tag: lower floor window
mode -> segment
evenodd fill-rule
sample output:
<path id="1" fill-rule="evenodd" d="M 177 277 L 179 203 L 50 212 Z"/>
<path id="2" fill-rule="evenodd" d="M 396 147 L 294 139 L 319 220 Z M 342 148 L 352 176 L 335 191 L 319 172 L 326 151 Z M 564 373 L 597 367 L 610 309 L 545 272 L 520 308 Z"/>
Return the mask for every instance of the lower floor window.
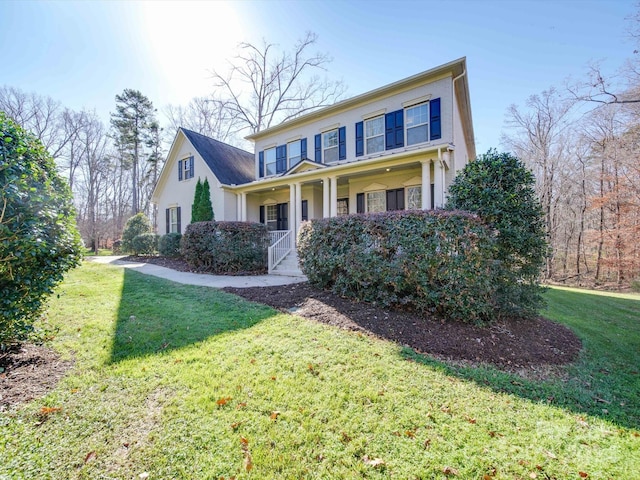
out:
<path id="1" fill-rule="evenodd" d="M 276 230 L 277 226 L 278 214 L 277 205 L 266 205 L 266 223 L 270 231 L 271 230 Z"/>
<path id="2" fill-rule="evenodd" d="M 167 209 L 166 210 L 166 233 L 181 233 L 180 207 L 172 207 Z"/>
<path id="3" fill-rule="evenodd" d="M 337 216 L 348 215 L 349 211 L 348 198 L 337 199 Z"/>
<path id="4" fill-rule="evenodd" d="M 376 212 L 382 212 L 386 211 L 386 200 L 385 202 L 386 194 L 384 191 L 377 191 L 375 192 L 370 192 L 366 193 L 367 207 L 367 212 L 373 213 Z"/>
<path id="5" fill-rule="evenodd" d="M 412 186 L 407 188 L 407 209 L 412 210 L 417 210 L 422 209 L 422 186 Z"/>

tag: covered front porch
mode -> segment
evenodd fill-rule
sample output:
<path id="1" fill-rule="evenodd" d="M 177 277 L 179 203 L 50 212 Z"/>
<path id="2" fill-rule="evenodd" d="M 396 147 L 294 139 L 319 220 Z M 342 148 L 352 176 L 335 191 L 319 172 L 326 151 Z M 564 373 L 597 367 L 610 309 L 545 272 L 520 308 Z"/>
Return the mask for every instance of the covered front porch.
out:
<path id="1" fill-rule="evenodd" d="M 421 154 L 407 155 L 402 158 L 385 159 L 368 165 L 362 162 L 331 166 L 319 165 L 309 161 L 302 162 L 297 168 L 282 175 L 237 187 L 237 218 L 242 221 L 251 221 L 265 223 L 270 231 L 271 240 L 269 250 L 269 273 L 275 273 L 279 265 L 290 263 L 285 271 L 291 272 L 291 253 L 295 252 L 296 236 L 302 222 L 307 220 L 359 213 L 409 209 L 426 209 L 443 208 L 445 201 L 446 187 L 454 176 L 449 153 L 439 148 L 430 155 Z"/>

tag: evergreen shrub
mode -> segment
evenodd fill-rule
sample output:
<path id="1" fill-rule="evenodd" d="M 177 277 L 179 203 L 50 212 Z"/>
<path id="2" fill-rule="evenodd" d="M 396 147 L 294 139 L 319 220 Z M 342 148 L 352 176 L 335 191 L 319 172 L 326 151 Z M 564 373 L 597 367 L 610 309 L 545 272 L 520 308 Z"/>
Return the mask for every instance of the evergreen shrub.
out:
<path id="1" fill-rule="evenodd" d="M 298 252 L 301 269 L 314 286 L 330 290 L 339 295 L 379 304 L 432 313 L 444 318 L 479 323 L 490 319 L 493 313 L 495 285 L 492 279 L 495 235 L 476 215 L 458 211 L 396 211 L 382 213 L 353 215 L 314 220 L 303 223 L 298 236 Z"/>
<path id="2" fill-rule="evenodd" d="M 148 232 L 135 236 L 131 242 L 132 248 L 132 252 L 136 255 L 151 255 L 155 254 L 158 250 L 158 235 Z"/>
<path id="3" fill-rule="evenodd" d="M 182 237 L 180 250 L 183 257 L 188 264 L 196 270 L 220 274 L 260 274 L 266 272 L 267 266 L 267 251 L 269 243 L 268 231 L 265 225 L 258 223 L 242 222 L 208 221 L 189 224 Z"/>
<path id="4" fill-rule="evenodd" d="M 71 192 L 66 182 L 58 173 L 53 159 L 39 141 L 6 116 L 5 112 L 0 112 L 0 351 L 8 345 L 29 339 L 34 332 L 34 322 L 40 317 L 47 298 L 62 279 L 65 272 L 78 265 L 81 259 L 82 245 L 76 226 Z"/>
<path id="5" fill-rule="evenodd" d="M 180 257 L 180 243 L 182 236 L 180 233 L 174 232 L 161 236 L 158 240 L 158 250 L 161 255 L 167 257 Z"/>

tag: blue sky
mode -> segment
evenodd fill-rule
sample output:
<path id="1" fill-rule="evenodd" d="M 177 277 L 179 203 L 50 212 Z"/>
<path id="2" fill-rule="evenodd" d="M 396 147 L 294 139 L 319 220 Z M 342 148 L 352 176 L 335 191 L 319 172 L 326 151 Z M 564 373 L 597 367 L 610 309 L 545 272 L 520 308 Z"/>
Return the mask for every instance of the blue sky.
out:
<path id="1" fill-rule="evenodd" d="M 601 62 L 604 71 L 612 73 L 633 55 L 635 44 L 629 37 L 627 18 L 637 9 L 635 0 L 483 1 L 479 0 L 439 1 L 234 1 L 230 2 L 112 1 L 70 1 L 0 0 L 0 83 L 49 96 L 69 107 L 94 109 L 106 122 L 115 107 L 114 97 L 126 88 L 139 89 L 160 109 L 167 104 L 186 104 L 190 98 L 212 92 L 211 70 L 223 70 L 239 41 L 259 42 L 263 39 L 289 49 L 308 29 L 320 35 L 316 49 L 333 57 L 327 76 L 343 80 L 348 87 L 347 96 L 356 95 L 466 55 L 478 152 L 498 146 L 506 109 L 512 104 L 524 105 L 527 97 L 553 86 L 562 88 L 567 78 L 584 79 L 589 62 Z"/>

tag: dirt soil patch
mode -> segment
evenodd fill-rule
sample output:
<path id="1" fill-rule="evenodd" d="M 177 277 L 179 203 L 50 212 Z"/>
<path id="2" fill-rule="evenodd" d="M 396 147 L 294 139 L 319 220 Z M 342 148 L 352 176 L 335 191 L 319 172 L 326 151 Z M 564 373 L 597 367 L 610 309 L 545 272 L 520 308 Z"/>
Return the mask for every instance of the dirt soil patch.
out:
<path id="1" fill-rule="evenodd" d="M 10 406 L 26 402 L 42 396 L 55 387 L 58 382 L 72 365 L 71 361 L 61 360 L 58 354 L 48 347 L 29 344 L 25 344 L 6 352 L 0 353 L 0 411 L 6 410 Z"/>

